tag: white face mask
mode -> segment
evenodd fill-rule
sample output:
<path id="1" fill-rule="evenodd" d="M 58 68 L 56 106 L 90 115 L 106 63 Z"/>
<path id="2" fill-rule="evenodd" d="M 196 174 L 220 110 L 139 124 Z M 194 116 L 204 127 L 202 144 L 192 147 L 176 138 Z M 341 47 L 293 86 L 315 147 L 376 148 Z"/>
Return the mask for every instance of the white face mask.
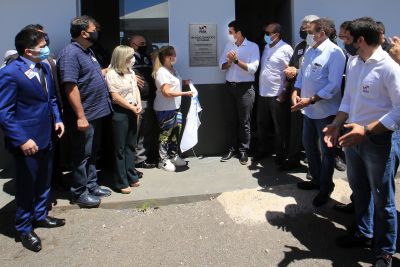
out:
<path id="1" fill-rule="evenodd" d="M 235 39 L 233 35 L 229 34 L 228 37 L 229 37 L 229 41 L 232 43 L 234 43 L 238 40 L 236 39 Z"/>
<path id="2" fill-rule="evenodd" d="M 308 34 L 306 38 L 307 45 L 311 47 L 313 47 L 316 43 L 316 41 L 314 39 L 314 35 L 312 34 Z"/>
<path id="3" fill-rule="evenodd" d="M 175 56 L 174 60 L 172 60 L 170 61 L 171 65 L 175 65 L 177 60 Z"/>
<path id="4" fill-rule="evenodd" d="M 127 63 L 127 67 L 130 68 L 132 68 L 134 65 L 136 61 L 135 57 L 134 57 Z"/>

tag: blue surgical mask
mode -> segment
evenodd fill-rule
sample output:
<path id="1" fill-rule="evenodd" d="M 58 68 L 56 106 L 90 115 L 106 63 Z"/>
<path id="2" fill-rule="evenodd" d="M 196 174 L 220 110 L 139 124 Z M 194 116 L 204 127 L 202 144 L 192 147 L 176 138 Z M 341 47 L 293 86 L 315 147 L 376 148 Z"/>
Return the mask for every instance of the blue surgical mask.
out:
<path id="1" fill-rule="evenodd" d="M 33 51 L 39 52 L 39 55 L 37 56 L 32 55 L 33 58 L 38 58 L 42 60 L 46 59 L 50 54 L 50 50 L 48 46 L 43 47 L 45 48 L 40 48 L 39 51 L 37 50 L 31 50 Z"/>
<path id="2" fill-rule="evenodd" d="M 343 50 L 344 50 L 344 46 L 345 46 L 343 41 L 341 39 L 337 39 L 336 42 L 338 47 L 342 49 Z"/>
<path id="3" fill-rule="evenodd" d="M 269 45 L 272 43 L 271 37 L 269 35 L 265 34 L 264 36 L 264 40 L 268 46 Z"/>

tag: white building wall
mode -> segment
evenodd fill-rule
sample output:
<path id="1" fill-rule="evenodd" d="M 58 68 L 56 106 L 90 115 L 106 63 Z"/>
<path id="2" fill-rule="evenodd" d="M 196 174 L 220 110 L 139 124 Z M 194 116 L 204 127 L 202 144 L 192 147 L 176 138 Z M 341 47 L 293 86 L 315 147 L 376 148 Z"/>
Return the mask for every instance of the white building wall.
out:
<path id="1" fill-rule="evenodd" d="M 0 24 L 2 28 L 0 47 L 0 55 L 1 63 L 3 62 L 5 50 L 15 49 L 14 42 L 15 35 L 25 26 L 29 24 L 39 24 L 43 25 L 50 38 L 50 48 L 53 53 L 58 53 L 70 40 L 69 28 L 71 19 L 77 15 L 77 0 L 37 0 L 33 1 L 29 0 L 0 0 Z"/>
<path id="2" fill-rule="evenodd" d="M 292 0 L 293 28 L 293 39 L 297 44 L 300 40 L 298 33 L 301 20 L 304 16 L 312 14 L 322 17 L 327 17 L 333 20 L 335 23 L 337 30 L 342 22 L 365 16 L 369 16 L 378 21 L 382 21 L 385 25 L 386 31 L 386 36 L 400 35 L 400 31 L 398 13 L 400 9 L 400 0 L 383 0 L 385 1 L 370 0 Z"/>
<path id="3" fill-rule="evenodd" d="M 225 76 L 218 66 L 212 67 L 189 67 L 189 24 L 217 24 L 217 37 L 218 55 L 221 54 L 228 39 L 228 23 L 235 19 L 235 1 L 233 0 L 181 0 L 169 0 L 169 32 L 170 44 L 176 48 L 177 58 L 176 68 L 183 79 L 192 79 L 194 83 L 207 84 L 216 84 L 225 82 Z"/>

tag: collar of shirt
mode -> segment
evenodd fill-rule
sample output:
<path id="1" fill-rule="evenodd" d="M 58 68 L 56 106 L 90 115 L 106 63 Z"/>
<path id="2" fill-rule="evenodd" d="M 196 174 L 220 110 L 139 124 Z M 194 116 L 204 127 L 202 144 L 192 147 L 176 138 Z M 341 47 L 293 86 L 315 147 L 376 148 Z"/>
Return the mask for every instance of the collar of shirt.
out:
<path id="1" fill-rule="evenodd" d="M 134 52 L 134 55 L 138 57 L 140 59 L 141 59 L 141 55 L 137 52 Z"/>
<path id="2" fill-rule="evenodd" d="M 248 45 L 248 41 L 247 38 L 245 38 L 242 43 L 243 44 L 241 44 L 238 46 L 235 44 L 234 44 L 236 47 L 247 46 Z"/>
<path id="3" fill-rule="evenodd" d="M 314 48 L 313 49 L 317 51 L 321 51 L 321 52 L 332 43 L 328 37 L 326 40 L 321 43 L 318 47 Z"/>
<path id="4" fill-rule="evenodd" d="M 384 59 L 385 57 L 386 52 L 383 50 L 381 46 L 380 45 L 366 62 L 365 60 L 365 64 L 371 63 L 375 63 L 380 61 Z M 363 59 L 359 56 L 356 57 L 358 57 L 358 61 L 360 61 L 364 63 Z"/>
<path id="5" fill-rule="evenodd" d="M 93 56 L 94 56 L 94 54 L 90 48 L 90 47 L 86 49 L 82 46 L 76 41 L 72 39 L 71 42 L 74 46 L 79 47 L 84 53 L 89 54 Z"/>
<path id="6" fill-rule="evenodd" d="M 36 67 L 35 68 L 36 63 L 23 56 L 19 57 L 29 66 L 29 68 L 37 72 L 38 71 Z"/>

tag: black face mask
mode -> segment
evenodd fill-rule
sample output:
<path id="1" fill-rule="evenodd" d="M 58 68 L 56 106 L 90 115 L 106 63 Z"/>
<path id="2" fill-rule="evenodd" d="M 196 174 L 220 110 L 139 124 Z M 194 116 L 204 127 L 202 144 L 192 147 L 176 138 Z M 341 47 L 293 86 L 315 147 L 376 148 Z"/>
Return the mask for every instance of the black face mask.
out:
<path id="1" fill-rule="evenodd" d="M 95 43 L 98 39 L 98 32 L 86 32 L 89 34 L 89 38 L 87 38 L 88 41 L 92 43 Z"/>
<path id="2" fill-rule="evenodd" d="M 147 51 L 147 46 L 145 45 L 143 46 L 138 46 L 137 52 L 140 54 L 145 55 Z"/>
<path id="3" fill-rule="evenodd" d="M 299 33 L 301 39 L 305 40 L 307 36 L 308 32 L 307 34 L 307 31 L 300 30 Z"/>
<path id="4" fill-rule="evenodd" d="M 357 55 L 358 47 L 357 49 L 354 45 L 354 43 L 350 44 L 345 44 L 344 48 L 347 52 L 349 54 L 352 56 L 353 56 Z"/>
<path id="5" fill-rule="evenodd" d="M 47 32 L 44 36 L 45 42 L 46 40 L 46 45 L 49 46 L 50 44 L 50 40 L 48 35 Z"/>

